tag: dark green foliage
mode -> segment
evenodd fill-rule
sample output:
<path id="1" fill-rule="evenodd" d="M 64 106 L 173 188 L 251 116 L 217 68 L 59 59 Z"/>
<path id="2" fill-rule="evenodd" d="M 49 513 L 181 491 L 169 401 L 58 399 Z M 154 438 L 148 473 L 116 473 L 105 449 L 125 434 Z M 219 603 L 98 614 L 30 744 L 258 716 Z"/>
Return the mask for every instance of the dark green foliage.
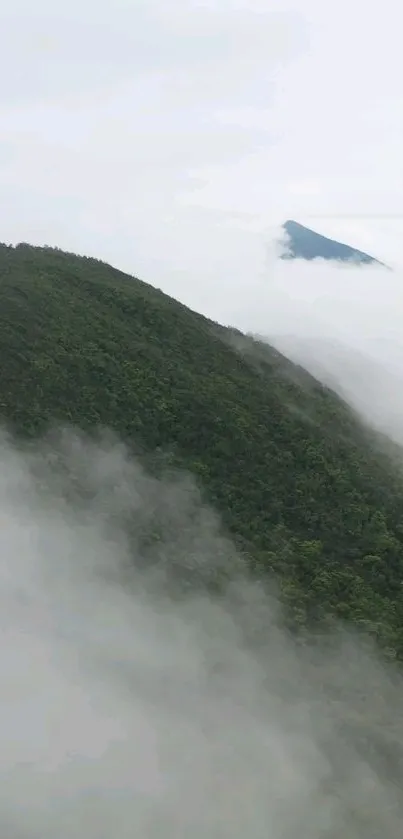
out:
<path id="1" fill-rule="evenodd" d="M 291 626 L 303 627 L 312 622 L 326 623 L 330 614 L 351 621 L 374 634 L 395 655 L 403 656 L 403 485 L 399 474 L 392 471 L 387 456 L 370 444 L 369 436 L 341 400 L 271 348 L 208 321 L 151 287 L 96 260 L 83 258 L 53 249 L 21 245 L 16 248 L 0 246 L 0 409 L 5 422 L 21 435 L 35 437 L 56 420 L 89 430 L 98 425 L 107 426 L 144 452 L 174 452 L 174 462 L 193 472 L 208 499 L 218 508 L 225 525 L 258 573 L 275 572 L 280 580 Z"/>

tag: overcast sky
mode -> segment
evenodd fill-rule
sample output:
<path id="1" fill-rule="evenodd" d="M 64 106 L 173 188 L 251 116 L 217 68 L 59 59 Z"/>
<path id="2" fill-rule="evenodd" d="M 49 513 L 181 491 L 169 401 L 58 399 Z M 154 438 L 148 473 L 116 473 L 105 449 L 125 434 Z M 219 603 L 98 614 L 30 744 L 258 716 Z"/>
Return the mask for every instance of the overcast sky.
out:
<path id="1" fill-rule="evenodd" d="M 46 0 L 17 0 L 1 12 L 0 171 L 1 196 L 0 240 L 45 243 L 101 257 L 191 303 L 195 287 L 198 307 L 203 307 L 201 284 L 210 298 L 217 281 L 230 288 L 232 279 L 265 273 L 265 245 L 274 226 L 290 216 L 389 260 L 398 260 L 403 229 L 403 113 L 401 36 L 403 13 L 395 0 L 370 5 L 358 0 L 323 3 L 313 0 L 71 0 L 63 5 Z"/>

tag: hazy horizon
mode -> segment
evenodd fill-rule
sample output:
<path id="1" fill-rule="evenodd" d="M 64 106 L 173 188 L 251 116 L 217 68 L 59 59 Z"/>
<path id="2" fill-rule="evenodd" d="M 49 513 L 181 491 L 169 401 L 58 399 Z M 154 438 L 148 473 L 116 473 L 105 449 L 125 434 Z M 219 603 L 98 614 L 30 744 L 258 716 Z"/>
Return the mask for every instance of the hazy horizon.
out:
<path id="1" fill-rule="evenodd" d="M 400 136 L 402 131 L 400 12 L 392 0 L 364 10 L 343 0 L 332 8 L 313 0 L 204 0 L 160 0 L 72 1 L 61 9 L 47 0 L 17 0 L 2 16 L 3 47 L 0 59 L 5 84 L 0 95 L 1 152 L 0 157 L 0 241 L 27 241 L 94 255 L 165 289 L 199 283 L 205 272 L 219 285 L 224 270 L 238 277 L 247 269 L 255 271 L 255 252 L 263 250 L 271 229 L 290 217 L 371 253 L 383 261 L 399 261 L 403 216 Z"/>

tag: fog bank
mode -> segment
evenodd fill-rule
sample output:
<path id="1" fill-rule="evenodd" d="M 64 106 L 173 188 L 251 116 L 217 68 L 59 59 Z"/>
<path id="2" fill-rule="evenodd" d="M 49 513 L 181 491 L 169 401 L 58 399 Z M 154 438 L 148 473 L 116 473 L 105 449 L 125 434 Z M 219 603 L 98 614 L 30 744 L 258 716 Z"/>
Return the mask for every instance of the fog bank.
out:
<path id="1" fill-rule="evenodd" d="M 298 648 L 285 632 L 276 598 L 246 580 L 242 562 L 224 537 L 214 513 L 204 508 L 190 477 L 179 475 L 158 481 L 145 473 L 118 442 L 104 438 L 92 443 L 68 431 L 33 451 L 21 452 L 4 436 L 0 445 L 0 584 L 1 612 L 0 658 L 2 671 L 0 694 L 0 828 L 9 837 L 140 837 L 146 839 L 242 837 L 280 839 L 400 837 L 402 804 L 398 783 L 403 734 L 400 679 L 385 672 L 371 648 L 341 632 L 332 649 Z M 216 572 L 217 563 L 227 572 L 231 566 L 233 578 L 225 596 L 211 597 L 199 585 Z M 178 571 L 190 572 L 191 587 L 186 594 L 166 584 L 166 568 L 176 558 Z"/>
<path id="2" fill-rule="evenodd" d="M 278 259 L 276 247 L 269 242 L 265 259 L 259 272 L 254 269 L 233 287 L 233 293 L 224 295 L 214 308 L 212 294 L 210 312 L 218 311 L 223 321 L 244 331 L 261 337 L 335 389 L 372 425 L 390 435 L 399 443 L 403 443 L 403 271 L 396 269 L 391 271 L 379 266 L 357 267 L 347 263 L 335 263 L 322 260 L 306 261 L 302 260 L 282 261 Z"/>

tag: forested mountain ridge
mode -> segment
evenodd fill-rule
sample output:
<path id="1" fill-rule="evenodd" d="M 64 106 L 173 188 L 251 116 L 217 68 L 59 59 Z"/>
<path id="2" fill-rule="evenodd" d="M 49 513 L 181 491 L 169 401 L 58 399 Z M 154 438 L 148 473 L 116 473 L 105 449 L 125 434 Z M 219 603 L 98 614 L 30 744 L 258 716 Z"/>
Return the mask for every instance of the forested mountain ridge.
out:
<path id="1" fill-rule="evenodd" d="M 392 655 L 403 656 L 403 481 L 346 405 L 334 394 L 268 346 L 207 320 L 154 288 L 99 261 L 48 248 L 38 248 L 23 244 L 16 247 L 0 246 L 0 410 L 3 421 L 19 435 L 33 439 L 55 422 L 72 424 L 86 431 L 102 424 L 146 455 L 158 449 L 195 475 L 206 497 L 220 513 L 223 523 L 258 574 L 276 573 L 293 626 L 324 622 L 331 615 L 350 621 L 376 635 Z"/>

